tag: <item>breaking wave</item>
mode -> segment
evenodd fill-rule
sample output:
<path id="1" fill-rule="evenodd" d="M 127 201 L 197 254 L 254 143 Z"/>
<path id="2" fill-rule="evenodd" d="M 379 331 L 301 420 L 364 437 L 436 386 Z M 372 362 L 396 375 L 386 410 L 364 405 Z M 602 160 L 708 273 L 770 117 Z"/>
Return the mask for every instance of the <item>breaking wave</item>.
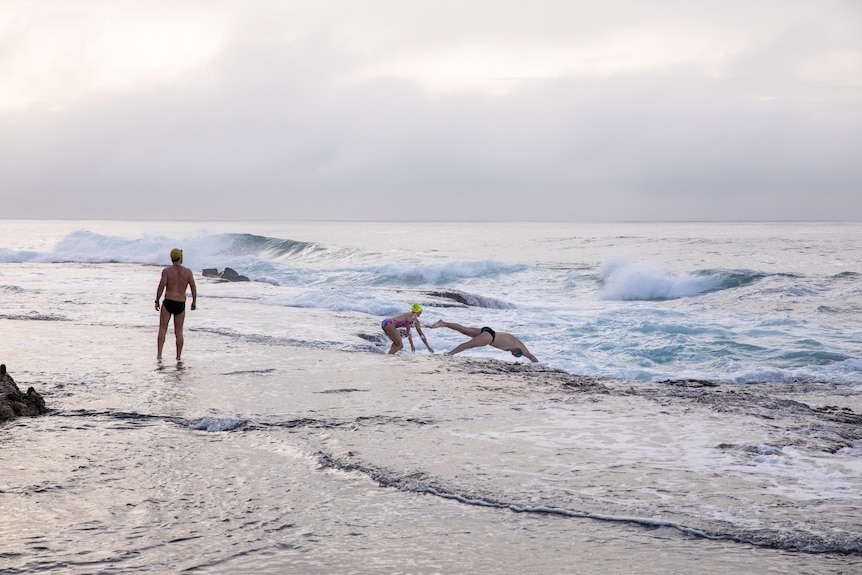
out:
<path id="1" fill-rule="evenodd" d="M 747 270 L 704 270 L 686 274 L 674 275 L 664 270 L 655 268 L 639 263 L 632 263 L 622 257 L 605 262 L 599 271 L 603 298 L 609 300 L 644 300 L 648 301 L 667 300 L 696 296 L 706 293 L 747 286 L 765 277 L 765 273 Z"/>
<path id="2" fill-rule="evenodd" d="M 42 252 L 25 250 L 19 251 L 4 249 L 0 250 L 0 262 L 30 262 L 53 263 L 75 262 L 86 263 L 119 263 L 164 264 L 172 247 L 179 247 L 184 250 L 186 263 L 208 267 L 236 258 L 256 257 L 274 261 L 287 258 L 312 256 L 328 253 L 326 249 L 318 244 L 242 233 L 205 234 L 186 238 L 172 238 L 164 236 L 146 235 L 136 238 L 126 238 L 101 234 L 80 229 L 69 234 L 50 251 Z"/>

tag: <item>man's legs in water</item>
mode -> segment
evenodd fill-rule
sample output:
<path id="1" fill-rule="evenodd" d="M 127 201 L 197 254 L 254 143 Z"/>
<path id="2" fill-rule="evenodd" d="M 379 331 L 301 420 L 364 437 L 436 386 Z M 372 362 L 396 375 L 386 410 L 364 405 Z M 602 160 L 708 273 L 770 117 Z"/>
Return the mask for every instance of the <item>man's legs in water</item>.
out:
<path id="1" fill-rule="evenodd" d="M 176 337 L 176 347 L 177 353 L 176 358 L 178 362 L 181 358 L 184 340 L 183 335 L 183 330 L 185 311 L 174 316 L 174 329 Z"/>
<path id="2" fill-rule="evenodd" d="M 157 341 L 157 359 L 162 359 L 162 352 L 171 315 L 169 311 L 162 305 L 160 312 L 160 322 Z"/>
<path id="3" fill-rule="evenodd" d="M 459 332 L 470 337 L 475 337 L 482 333 L 480 328 L 463 326 L 457 323 L 447 322 L 443 320 L 439 320 L 428 327 L 433 328 L 445 327 Z"/>

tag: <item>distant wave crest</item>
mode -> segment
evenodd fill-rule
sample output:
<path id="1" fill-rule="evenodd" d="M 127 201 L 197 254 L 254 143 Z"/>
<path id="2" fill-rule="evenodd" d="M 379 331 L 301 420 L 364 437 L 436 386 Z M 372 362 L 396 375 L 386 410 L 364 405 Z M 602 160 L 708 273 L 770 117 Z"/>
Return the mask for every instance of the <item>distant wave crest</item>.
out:
<path id="1" fill-rule="evenodd" d="M 187 238 L 171 238 L 163 236 L 149 235 L 133 238 L 106 235 L 85 230 L 78 230 L 67 235 L 52 250 L 44 252 L 37 251 L 0 249 L 0 262 L 24 262 L 61 263 L 69 262 L 92 263 L 118 263 L 165 264 L 170 249 L 177 246 L 184 250 L 187 261 L 203 266 L 221 265 L 228 259 L 255 257 L 267 260 L 275 260 L 293 257 L 304 257 L 329 253 L 326 248 L 312 243 L 241 233 L 204 234 Z"/>
<path id="2" fill-rule="evenodd" d="M 227 247 L 222 251 L 226 255 L 243 256 L 250 255 L 263 257 L 267 259 L 280 259 L 288 257 L 321 254 L 327 252 L 325 248 L 317 244 L 305 242 L 248 234 L 225 234 L 221 237 L 226 241 Z"/>
<path id="3" fill-rule="evenodd" d="M 706 293 L 746 286 L 763 278 L 767 274 L 748 270 L 706 270 L 677 275 L 639 263 L 632 263 L 624 258 L 617 258 L 606 262 L 601 266 L 600 279 L 603 285 L 602 292 L 604 299 L 613 300 L 669 300 L 700 295 Z"/>
<path id="4" fill-rule="evenodd" d="M 444 285 L 465 279 L 481 277 L 491 277 L 498 275 L 515 273 L 525 270 L 527 266 L 523 264 L 511 264 L 488 260 L 479 261 L 450 261 L 440 264 L 420 266 L 408 265 L 386 265 L 379 268 L 376 284 L 396 283 L 409 286 L 428 285 Z"/>

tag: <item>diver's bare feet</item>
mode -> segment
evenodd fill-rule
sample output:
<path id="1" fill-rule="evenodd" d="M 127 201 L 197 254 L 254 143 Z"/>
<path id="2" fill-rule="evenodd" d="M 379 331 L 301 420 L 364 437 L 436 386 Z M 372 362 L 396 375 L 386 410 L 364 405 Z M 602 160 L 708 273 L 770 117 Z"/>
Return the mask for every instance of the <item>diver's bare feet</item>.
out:
<path id="1" fill-rule="evenodd" d="M 434 323 L 427 327 L 432 328 L 444 327 L 445 322 L 441 319 L 442 320 L 438 320 Z"/>

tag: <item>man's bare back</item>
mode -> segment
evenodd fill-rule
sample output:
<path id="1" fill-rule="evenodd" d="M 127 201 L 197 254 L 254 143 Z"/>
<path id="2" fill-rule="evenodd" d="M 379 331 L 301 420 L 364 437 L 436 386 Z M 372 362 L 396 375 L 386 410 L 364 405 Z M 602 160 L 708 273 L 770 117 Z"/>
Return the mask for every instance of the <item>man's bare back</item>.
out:
<path id="1" fill-rule="evenodd" d="M 164 289 L 164 295 L 166 299 L 177 301 L 186 301 L 186 290 L 191 286 L 193 296 L 192 309 L 195 309 L 196 289 L 194 282 L 193 272 L 189 268 L 182 266 L 178 261 L 172 265 L 163 269 L 160 287 Z"/>

